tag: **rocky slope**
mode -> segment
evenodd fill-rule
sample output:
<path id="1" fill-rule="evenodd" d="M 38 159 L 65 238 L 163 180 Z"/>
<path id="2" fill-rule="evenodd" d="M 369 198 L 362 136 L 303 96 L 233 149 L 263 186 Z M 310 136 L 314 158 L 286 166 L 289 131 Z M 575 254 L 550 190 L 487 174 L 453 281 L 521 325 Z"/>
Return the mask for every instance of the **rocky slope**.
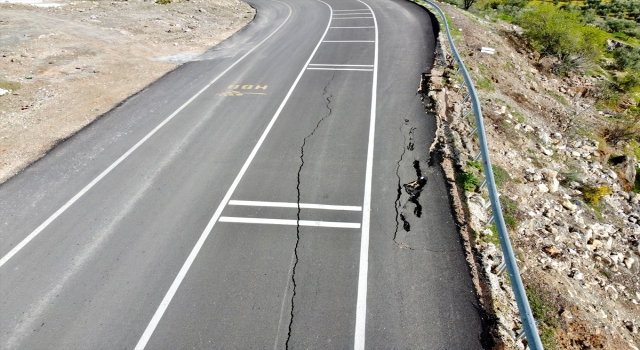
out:
<path id="1" fill-rule="evenodd" d="M 516 26 L 479 17 L 446 4 L 438 3 L 452 19 L 456 34 L 456 44 L 471 74 L 480 95 L 489 145 L 505 217 L 524 283 L 546 348 L 571 349 L 638 349 L 640 342 L 640 276 L 639 272 L 640 194 L 633 192 L 637 163 L 635 156 L 622 156 L 624 145 L 607 146 L 599 135 L 608 117 L 594 108 L 599 78 L 575 75 L 559 77 L 547 71 L 545 61 L 527 48 Z M 462 79 L 453 69 L 450 56 L 444 56 L 429 77 L 431 91 L 427 100 L 441 122 L 438 139 L 440 153 L 457 165 L 459 189 L 466 186 L 466 228 L 475 233 L 471 245 L 480 272 L 479 293 L 485 307 L 495 317 L 491 321 L 498 348 L 525 348 L 526 341 L 513 338 L 521 328 L 517 308 L 506 273 L 497 274 L 503 256 L 498 240 L 488 221 L 491 216 L 486 191 L 479 188 L 483 178 L 481 167 L 474 159 L 479 150 L 476 137 L 469 136 L 475 127 L 473 116 L 463 117 L 472 105 L 462 100 L 468 91 L 461 87 Z M 480 53 L 480 47 L 496 48 L 496 54 Z"/>

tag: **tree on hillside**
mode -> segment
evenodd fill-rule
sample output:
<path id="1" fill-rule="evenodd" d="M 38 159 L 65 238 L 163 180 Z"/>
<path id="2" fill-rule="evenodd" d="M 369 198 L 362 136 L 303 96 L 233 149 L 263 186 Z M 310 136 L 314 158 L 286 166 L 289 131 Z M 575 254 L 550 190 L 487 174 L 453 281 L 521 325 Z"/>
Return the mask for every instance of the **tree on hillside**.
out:
<path id="1" fill-rule="evenodd" d="M 467 10 L 473 5 L 476 0 L 464 0 L 463 4 L 463 8 L 466 10 Z"/>
<path id="2" fill-rule="evenodd" d="M 581 66 L 595 61 L 598 57 L 606 39 L 604 33 L 600 29 L 584 25 L 583 18 L 579 12 L 573 11 L 560 10 L 555 6 L 548 4 L 537 4 L 532 6 L 518 18 L 518 22 L 523 28 L 525 37 L 531 40 L 534 47 L 544 55 L 552 55 L 557 57 L 562 61 L 557 71 L 562 72 L 570 70 L 579 70 Z"/>

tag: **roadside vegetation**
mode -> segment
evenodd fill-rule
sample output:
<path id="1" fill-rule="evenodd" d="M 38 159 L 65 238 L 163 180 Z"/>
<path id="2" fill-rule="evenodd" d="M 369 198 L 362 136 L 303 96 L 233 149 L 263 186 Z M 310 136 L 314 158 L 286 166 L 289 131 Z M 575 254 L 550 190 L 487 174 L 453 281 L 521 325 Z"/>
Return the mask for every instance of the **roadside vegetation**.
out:
<path id="1" fill-rule="evenodd" d="M 599 147 L 616 150 L 639 159 L 640 155 L 640 0 L 590 0 L 570 1 L 548 0 L 443 0 L 493 21 L 503 20 L 522 27 L 522 38 L 530 49 L 537 52 L 536 60 L 551 59 L 553 63 L 549 72 L 559 77 L 577 74 L 598 77 L 599 83 L 596 92 L 596 111 L 600 116 L 598 126 L 585 132 L 604 143 Z M 478 88 L 491 91 L 494 87 L 489 79 L 478 78 Z M 568 101 L 557 94 L 552 94 L 562 105 L 569 105 Z"/>
<path id="2" fill-rule="evenodd" d="M 620 153 L 640 159 L 640 0 L 571 0 L 567 1 L 549 0 L 443 0 L 494 22 L 501 20 L 517 25 L 521 28 L 520 38 L 531 51 L 536 52 L 534 59 L 539 63 L 544 59 L 553 63 L 549 68 L 549 73 L 561 77 L 576 75 L 589 75 L 597 78 L 598 84 L 594 92 L 596 103 L 593 115 L 599 122 L 590 124 L 586 129 L 578 127 L 573 131 L 600 141 L 599 149 L 608 154 Z M 496 87 L 481 66 L 481 76 L 476 79 L 476 88 L 490 92 Z M 479 182 L 472 173 L 464 173 L 458 179 L 462 187 L 470 190 Z M 545 92 L 564 106 L 570 106 L 570 102 L 563 96 L 553 91 Z M 598 191 L 586 191 L 587 202 L 597 204 L 600 195 Z M 640 179 L 636 179 L 635 192 L 640 191 Z"/>

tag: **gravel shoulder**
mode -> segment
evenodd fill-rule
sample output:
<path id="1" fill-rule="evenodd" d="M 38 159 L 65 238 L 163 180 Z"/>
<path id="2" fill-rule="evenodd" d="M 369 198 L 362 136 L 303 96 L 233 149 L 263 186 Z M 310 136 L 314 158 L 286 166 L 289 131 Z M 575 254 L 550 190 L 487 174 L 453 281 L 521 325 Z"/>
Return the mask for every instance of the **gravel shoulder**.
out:
<path id="1" fill-rule="evenodd" d="M 0 3 L 0 90 L 0 142 L 0 184 L 43 156 L 52 148 L 113 108 L 123 100 L 133 95 L 182 63 L 195 57 L 224 40 L 249 23 L 255 15 L 255 10 L 245 3 L 235 0 L 199 0 L 173 2 L 165 4 L 139 0 L 121 1 L 86 1 L 74 2 L 64 0 L 54 3 L 26 4 Z"/>

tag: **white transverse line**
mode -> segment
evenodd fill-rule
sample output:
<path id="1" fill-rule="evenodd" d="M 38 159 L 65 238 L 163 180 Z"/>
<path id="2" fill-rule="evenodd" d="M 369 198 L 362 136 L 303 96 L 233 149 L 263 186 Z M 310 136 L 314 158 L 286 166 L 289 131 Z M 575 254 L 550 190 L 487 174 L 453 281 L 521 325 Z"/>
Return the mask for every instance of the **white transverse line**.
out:
<path id="1" fill-rule="evenodd" d="M 361 18 L 367 19 L 371 19 L 374 17 L 351 17 L 347 18 L 341 17 L 339 18 L 333 18 L 333 20 L 351 19 L 363 19 Z"/>
<path id="2" fill-rule="evenodd" d="M 357 211 L 362 211 L 362 206 L 352 206 L 332 205 L 318 204 L 300 203 L 298 206 L 298 203 L 284 202 L 273 202 L 253 201 L 230 200 L 227 205 L 251 206 L 272 207 L 295 208 L 313 209 L 330 210 Z"/>
<path id="3" fill-rule="evenodd" d="M 144 349 L 154 331 L 180 285 L 183 280 L 204 243 L 211 232 L 213 227 L 218 220 L 223 210 L 242 178 L 283 109 L 301 78 L 311 60 L 320 46 L 322 41 L 326 35 L 331 21 L 329 20 L 325 31 L 288 92 L 247 159 L 214 213 L 204 230 L 163 299 L 136 346 L 135 349 L 140 350 Z M 330 19 L 332 15 L 332 10 L 331 6 L 321 0 L 316 0 L 328 6 L 330 10 Z M 289 12 L 288 20 L 291 14 L 291 8 L 288 4 Z"/>
<path id="4" fill-rule="evenodd" d="M 183 104 L 169 116 L 113 163 L 60 208 L 25 238 L 0 260 L 0 267 L 2 266 L 32 240 L 50 224 L 96 184 L 109 173 L 152 136 L 172 119 L 220 78 L 261 45 L 275 34 L 290 18 L 292 11 L 289 5 L 285 4 L 289 9 L 289 14 L 282 24 L 264 39 L 232 64 Z"/>
<path id="5" fill-rule="evenodd" d="M 343 68 L 306 68 L 309 70 L 316 70 L 335 71 L 373 71 L 373 69 L 361 69 Z"/>
<path id="6" fill-rule="evenodd" d="M 299 224 L 301 226 L 327 227 L 340 228 L 352 228 L 359 229 L 362 225 L 359 223 L 332 222 L 301 220 L 270 219 L 262 218 L 231 217 L 220 217 L 218 221 L 221 222 L 244 223 L 257 224 L 263 224 L 286 225 L 295 226 Z"/>
<path id="7" fill-rule="evenodd" d="M 342 16 L 359 15 L 371 15 L 371 13 L 367 12 L 352 12 L 350 13 L 334 14 L 334 19 L 335 18 L 336 18 L 335 16 Z"/>
<path id="8" fill-rule="evenodd" d="M 377 78 L 378 74 L 378 26 L 375 14 L 369 5 L 360 0 L 358 0 L 370 9 L 373 16 L 375 28 L 375 49 L 374 66 L 372 88 L 371 111 L 365 181 L 363 208 L 362 230 L 360 256 L 357 300 L 354 345 L 354 350 L 362 350 L 365 348 L 366 310 L 367 294 L 369 239 L 371 202 L 372 174 L 374 150 L 375 125 L 376 113 Z"/>
<path id="9" fill-rule="evenodd" d="M 348 41 L 324 41 L 322 42 L 329 43 L 372 43 L 375 41 L 371 41 L 355 40 L 352 40 Z"/>
<path id="10" fill-rule="evenodd" d="M 343 12 L 360 11 L 368 11 L 368 9 L 352 9 L 350 10 L 335 10 L 332 12 Z"/>
<path id="11" fill-rule="evenodd" d="M 309 66 L 317 66 L 340 67 L 373 67 L 373 65 L 361 65 L 343 64 L 309 64 Z"/>
<path id="12" fill-rule="evenodd" d="M 353 29 L 370 28 L 375 28 L 372 26 L 362 26 L 360 27 L 329 27 L 332 29 Z"/>

